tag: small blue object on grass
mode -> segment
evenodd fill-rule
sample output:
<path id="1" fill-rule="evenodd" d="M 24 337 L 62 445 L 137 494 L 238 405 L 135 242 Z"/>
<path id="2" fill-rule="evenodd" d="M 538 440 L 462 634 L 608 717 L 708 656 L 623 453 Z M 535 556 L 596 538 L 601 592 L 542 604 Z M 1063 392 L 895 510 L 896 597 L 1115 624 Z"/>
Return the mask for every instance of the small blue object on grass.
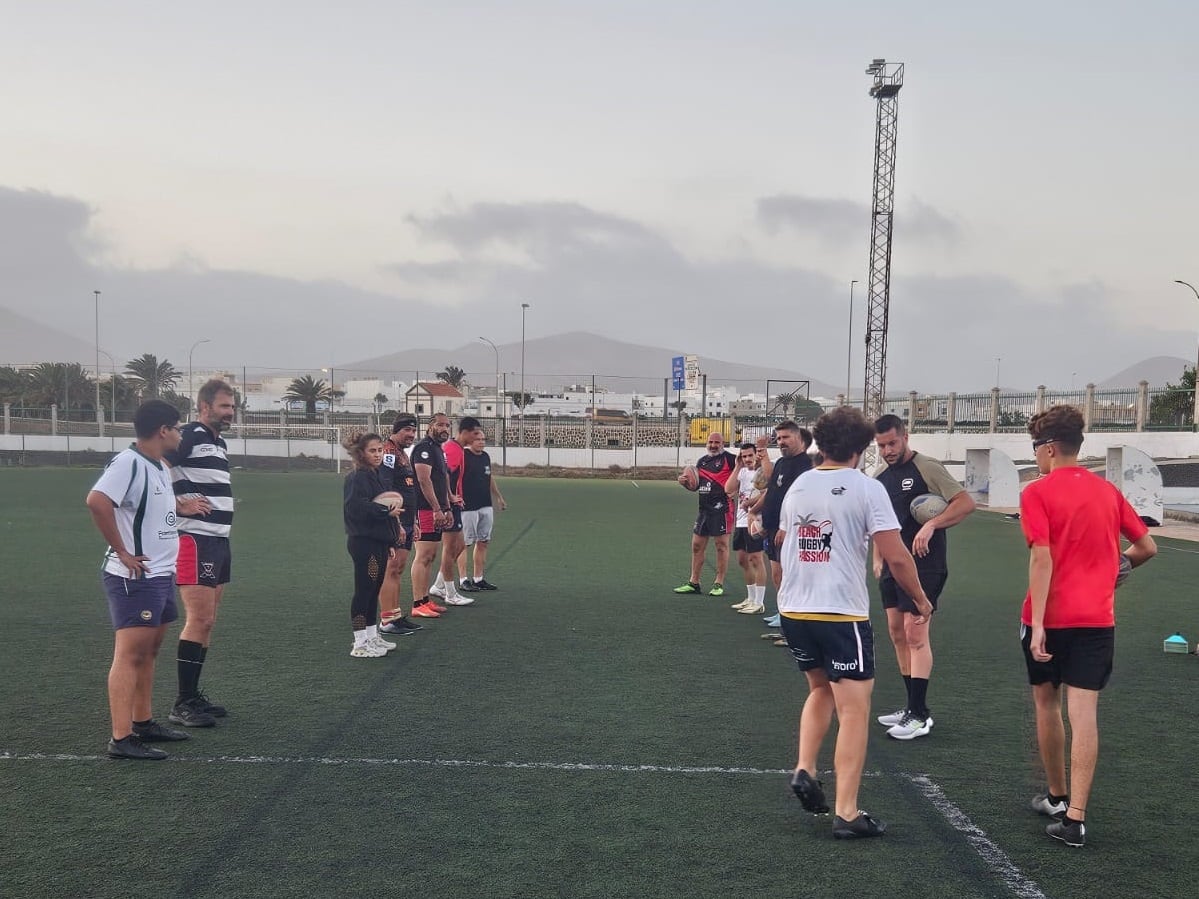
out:
<path id="1" fill-rule="evenodd" d="M 1180 633 L 1176 633 L 1163 641 L 1163 651 L 1167 653 L 1180 653 L 1184 654 L 1189 653 L 1189 646 L 1185 638 Z"/>

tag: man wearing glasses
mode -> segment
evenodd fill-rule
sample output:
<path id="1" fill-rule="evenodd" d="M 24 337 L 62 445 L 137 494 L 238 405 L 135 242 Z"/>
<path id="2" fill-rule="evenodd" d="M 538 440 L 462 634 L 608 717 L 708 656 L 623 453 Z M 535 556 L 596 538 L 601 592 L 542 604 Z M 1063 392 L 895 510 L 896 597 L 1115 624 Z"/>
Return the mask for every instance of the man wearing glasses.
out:
<path id="1" fill-rule="evenodd" d="M 1056 819 L 1046 827 L 1047 834 L 1075 848 L 1085 845 L 1085 816 L 1098 755 L 1097 697 L 1111 675 L 1114 653 L 1114 593 L 1124 560 L 1135 568 L 1156 555 L 1156 545 L 1143 522 L 1114 485 L 1078 465 L 1085 421 L 1079 409 L 1061 404 L 1033 416 L 1028 425 L 1037 466 L 1043 477 L 1027 486 L 1021 496 L 1021 525 L 1030 549 L 1029 589 L 1022 607 L 1021 640 L 1036 710 L 1037 738 L 1049 790 L 1031 801 L 1033 810 Z M 1069 784 L 1066 771 L 1066 741 L 1062 710 L 1062 684 L 1067 687 L 1071 739 Z M 1121 556 L 1120 536 L 1132 543 Z"/>

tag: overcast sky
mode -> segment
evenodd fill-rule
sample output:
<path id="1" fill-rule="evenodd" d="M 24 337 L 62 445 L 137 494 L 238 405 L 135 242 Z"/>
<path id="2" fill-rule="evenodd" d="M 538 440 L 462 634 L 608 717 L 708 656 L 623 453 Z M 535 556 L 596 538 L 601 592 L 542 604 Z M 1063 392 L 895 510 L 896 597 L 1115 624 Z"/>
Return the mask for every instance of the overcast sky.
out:
<path id="1" fill-rule="evenodd" d="M 991 385 L 999 357 L 1005 385 L 1097 380 L 1149 355 L 1195 356 L 1199 302 L 1173 278 L 1199 283 L 1199 129 L 1198 6 L 1175 2 L 1013 2 L 983 7 L 959 2 L 624 2 L 212 2 L 189 5 L 119 1 L 106 3 L 6 3 L 0 41 L 8 88 L 0 140 L 0 305 L 91 340 L 93 289 L 103 291 L 104 347 L 121 356 L 150 352 L 179 361 L 200 336 L 209 365 L 322 366 L 414 347 L 456 347 L 482 334 L 501 344 L 519 341 L 523 301 L 529 338 L 576 330 L 793 370 L 833 382 L 844 380 L 850 280 L 858 279 L 852 380 L 860 382 L 875 112 L 864 67 L 876 55 L 907 63 L 900 113 L 888 382 L 926 391 Z M 669 360 L 647 360 L 645 374 L 664 374 Z"/>

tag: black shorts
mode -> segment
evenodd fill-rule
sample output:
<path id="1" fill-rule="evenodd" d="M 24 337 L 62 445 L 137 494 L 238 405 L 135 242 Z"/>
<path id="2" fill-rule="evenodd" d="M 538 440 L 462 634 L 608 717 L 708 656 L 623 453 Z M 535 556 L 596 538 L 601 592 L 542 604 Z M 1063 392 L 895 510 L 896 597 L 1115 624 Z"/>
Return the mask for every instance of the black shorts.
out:
<path id="1" fill-rule="evenodd" d="M 451 506 L 452 520 L 452 524 L 446 526 L 442 528 L 443 533 L 459 533 L 463 531 L 462 511 L 462 507 L 455 505 Z"/>
<path id="2" fill-rule="evenodd" d="M 775 544 L 775 537 L 778 532 L 777 528 L 764 531 L 762 539 L 763 543 L 763 550 L 770 562 L 780 563 L 779 548 Z"/>
<path id="3" fill-rule="evenodd" d="M 874 676 L 874 646 L 872 626 L 869 621 L 820 621 L 793 619 L 782 615 L 779 620 L 789 648 L 801 671 L 820 669 L 825 671 L 830 681 L 836 681 L 843 678 L 851 680 L 872 680 Z"/>
<path id="4" fill-rule="evenodd" d="M 416 517 L 415 512 L 406 510 L 401 515 L 398 522 L 404 531 L 404 537 L 396 542 L 396 548 L 404 550 L 411 550 L 414 542 L 414 533 L 416 525 Z"/>
<path id="5" fill-rule="evenodd" d="M 725 536 L 729 533 L 731 522 L 731 513 L 725 509 L 714 510 L 701 508 L 698 514 L 693 531 L 696 536 L 707 537 Z"/>
<path id="6" fill-rule="evenodd" d="M 200 534 L 180 533 L 176 572 L 176 583 L 181 586 L 199 585 L 214 588 L 229 582 L 231 575 L 231 553 L 229 538 Z"/>
<path id="7" fill-rule="evenodd" d="M 1031 686 L 1050 682 L 1059 687 L 1063 682 L 1069 686 L 1096 691 L 1103 690 L 1112 674 L 1114 654 L 1114 627 L 1047 628 L 1045 649 L 1053 657 L 1047 662 L 1035 661 L 1030 652 L 1032 628 L 1022 623 L 1020 631 L 1022 648 Z"/>
<path id="8" fill-rule="evenodd" d="M 918 614 L 915 602 L 888 573 L 878 583 L 884 609 L 896 608 L 905 613 Z M 948 578 L 948 572 L 933 572 L 917 571 L 920 583 L 934 610 L 938 608 L 938 600 Z"/>
<path id="9" fill-rule="evenodd" d="M 747 527 L 737 527 L 734 532 L 732 540 L 732 548 L 736 551 L 743 551 L 747 553 L 757 553 L 762 552 L 763 548 L 761 538 L 751 536 Z"/>

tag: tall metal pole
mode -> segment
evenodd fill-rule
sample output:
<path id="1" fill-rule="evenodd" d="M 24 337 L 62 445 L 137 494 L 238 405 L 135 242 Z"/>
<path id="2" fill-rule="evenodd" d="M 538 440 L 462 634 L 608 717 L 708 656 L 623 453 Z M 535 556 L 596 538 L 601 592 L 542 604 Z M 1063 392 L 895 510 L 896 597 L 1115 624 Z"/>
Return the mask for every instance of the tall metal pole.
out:
<path id="1" fill-rule="evenodd" d="M 523 429 L 524 423 L 526 398 L 525 389 L 525 361 L 526 311 L 531 305 L 527 303 L 521 303 L 522 313 L 521 354 L 521 398 L 520 410 L 521 432 L 521 444 L 523 447 L 524 439 L 524 433 Z"/>
<path id="2" fill-rule="evenodd" d="M 112 389 L 112 420 L 115 424 L 116 414 L 116 368 L 115 361 L 111 355 L 105 351 L 100 351 L 109 359 L 112 369 L 111 387 Z"/>
<path id="3" fill-rule="evenodd" d="M 1193 397 L 1194 397 L 1193 408 L 1193 419 L 1192 428 L 1193 432 L 1199 432 L 1199 352 L 1197 352 Z M 1197 300 L 1199 300 L 1199 290 L 1192 284 L 1186 281 L 1176 279 L 1174 282 L 1190 288 L 1195 295 Z"/>
<path id="4" fill-rule="evenodd" d="M 1001 357 L 996 357 L 996 369 L 995 384 L 996 388 L 1000 388 L 1000 377 Z"/>
<path id="5" fill-rule="evenodd" d="M 854 297 L 854 287 L 858 280 L 851 280 L 850 298 L 849 305 L 848 336 L 847 357 L 846 403 L 850 405 L 851 387 L 852 342 L 853 317 Z"/>
<path id="6" fill-rule="evenodd" d="M 188 403 L 189 417 L 193 408 L 194 398 L 193 371 L 193 354 L 196 347 L 204 343 L 210 342 L 210 339 L 205 338 L 196 341 L 189 350 L 188 387 Z"/>
<path id="7" fill-rule="evenodd" d="M 95 363 L 95 402 L 99 435 L 103 437 L 103 428 L 104 418 L 101 406 L 99 381 L 100 372 L 99 323 L 99 302 L 101 291 L 94 289 L 95 307 L 95 346 L 96 350 Z"/>
<path id="8" fill-rule="evenodd" d="M 497 421 L 500 416 L 500 368 L 498 348 L 492 341 L 485 337 L 480 336 L 478 339 L 490 345 L 495 354 L 495 385 L 496 403 L 494 411 Z"/>

